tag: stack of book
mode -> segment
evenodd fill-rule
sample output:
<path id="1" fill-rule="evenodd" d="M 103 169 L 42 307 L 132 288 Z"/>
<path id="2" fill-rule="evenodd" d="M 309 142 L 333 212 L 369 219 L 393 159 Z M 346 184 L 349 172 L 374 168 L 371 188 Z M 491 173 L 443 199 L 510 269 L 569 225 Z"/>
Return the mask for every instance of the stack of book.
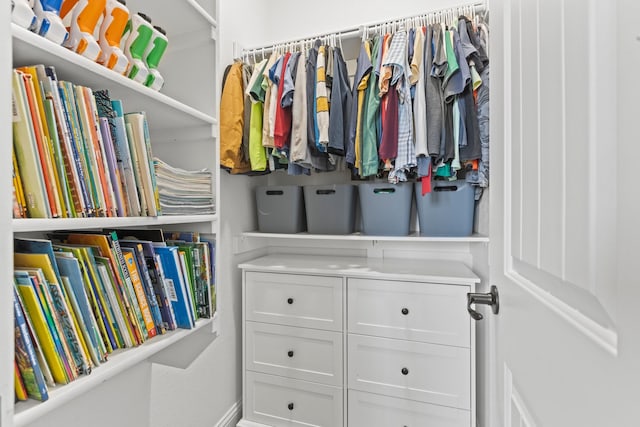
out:
<path id="1" fill-rule="evenodd" d="M 213 308 L 215 242 L 202 239 L 195 233 L 178 233 L 165 240 L 162 230 L 132 230 L 128 229 L 87 232 L 55 232 L 48 236 L 52 240 L 16 238 L 14 242 L 15 387 L 18 400 L 29 398 L 43 401 L 48 399 L 48 389 L 56 384 L 67 384 L 106 362 L 113 351 L 136 346 L 176 328 L 192 329 L 197 319 L 211 317 Z"/>
<path id="2" fill-rule="evenodd" d="M 13 118 L 14 218 L 67 218 L 101 216 L 158 216 L 161 212 L 146 115 L 143 111 L 124 114 L 121 101 L 110 98 L 108 91 L 91 89 L 58 79 L 53 67 L 37 65 L 14 69 L 12 74 Z"/>
<path id="3" fill-rule="evenodd" d="M 206 169 L 195 171 L 189 171 L 171 166 L 161 160 L 156 158 L 154 162 L 159 194 L 160 206 L 164 215 L 180 215 L 203 214 L 210 214 L 215 212 L 212 175 L 211 171 Z"/>

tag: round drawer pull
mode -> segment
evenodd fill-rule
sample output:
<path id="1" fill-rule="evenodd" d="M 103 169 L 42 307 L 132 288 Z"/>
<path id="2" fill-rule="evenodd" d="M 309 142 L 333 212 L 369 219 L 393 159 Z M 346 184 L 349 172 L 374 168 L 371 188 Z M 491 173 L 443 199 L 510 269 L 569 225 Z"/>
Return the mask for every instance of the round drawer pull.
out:
<path id="1" fill-rule="evenodd" d="M 288 298 L 287 301 L 287 303 L 291 305 L 292 303 L 293 305 L 294 299 L 292 298 Z"/>
<path id="2" fill-rule="evenodd" d="M 404 375 L 408 375 L 409 371 L 406 367 L 404 368 L 402 368 L 401 373 Z"/>
<path id="3" fill-rule="evenodd" d="M 291 358 L 294 356 L 294 351 L 290 350 L 287 353 L 288 357 Z"/>
<path id="4" fill-rule="evenodd" d="M 407 308 L 402 308 L 401 312 L 402 312 L 403 315 L 408 315 L 409 313 L 409 309 Z"/>
<path id="5" fill-rule="evenodd" d="M 289 410 L 293 410 L 294 408 L 294 403 L 289 403 L 287 406 Z"/>

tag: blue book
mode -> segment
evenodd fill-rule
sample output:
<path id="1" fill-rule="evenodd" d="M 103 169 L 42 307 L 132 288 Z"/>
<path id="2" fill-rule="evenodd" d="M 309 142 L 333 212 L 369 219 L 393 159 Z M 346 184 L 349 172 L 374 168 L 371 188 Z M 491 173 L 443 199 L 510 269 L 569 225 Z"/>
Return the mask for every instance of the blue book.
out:
<path id="1" fill-rule="evenodd" d="M 92 311 L 90 302 L 85 289 L 83 276 L 79 262 L 75 257 L 66 256 L 62 253 L 56 255 L 56 262 L 60 270 L 62 275 L 68 277 L 68 281 L 80 309 L 80 313 L 75 313 L 80 317 L 86 328 L 88 335 L 85 339 L 88 345 L 94 351 L 90 351 L 92 360 L 96 366 L 105 360 L 105 350 L 96 320 Z"/>
<path id="2" fill-rule="evenodd" d="M 14 285 L 14 310 L 15 332 L 15 358 L 26 388 L 28 396 L 39 401 L 46 401 L 48 398 L 48 391 L 42 371 L 36 355 L 35 348 L 32 341 L 17 291 Z"/>
<path id="3" fill-rule="evenodd" d="M 178 251 L 178 247 L 155 247 L 156 254 L 160 257 L 161 267 L 165 280 L 165 284 L 168 291 L 168 296 L 174 312 L 176 323 L 179 328 L 189 329 L 193 328 L 195 324 L 191 311 L 191 302 L 187 288 L 187 283 L 186 279 L 183 275 L 180 263 Z"/>

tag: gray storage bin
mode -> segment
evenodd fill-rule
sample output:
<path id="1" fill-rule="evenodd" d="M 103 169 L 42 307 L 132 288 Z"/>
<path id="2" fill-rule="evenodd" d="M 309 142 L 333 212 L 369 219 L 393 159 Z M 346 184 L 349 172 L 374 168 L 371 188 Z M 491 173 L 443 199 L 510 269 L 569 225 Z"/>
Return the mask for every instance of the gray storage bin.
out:
<path id="1" fill-rule="evenodd" d="M 421 182 L 415 184 L 416 201 L 420 230 L 420 234 L 424 236 L 451 237 L 466 237 L 472 234 L 473 228 L 475 204 L 473 187 L 464 180 L 455 181 L 433 181 L 431 192 L 421 196 Z"/>
<path id="2" fill-rule="evenodd" d="M 256 188 L 256 201 L 258 221 L 258 228 L 260 232 L 277 233 L 294 233 L 301 232 L 306 230 L 303 196 L 301 186 L 262 186 Z"/>
<path id="3" fill-rule="evenodd" d="M 412 185 L 408 183 L 393 184 L 383 183 L 364 183 L 359 185 L 359 197 L 362 214 L 362 233 L 367 235 L 400 236 L 408 235 L 410 228 L 410 219 L 412 196 Z"/>
<path id="4" fill-rule="evenodd" d="M 322 185 L 304 186 L 304 197 L 308 232 L 315 234 L 350 234 L 354 232 L 355 222 L 355 186 L 347 184 L 335 184 L 333 185 Z"/>

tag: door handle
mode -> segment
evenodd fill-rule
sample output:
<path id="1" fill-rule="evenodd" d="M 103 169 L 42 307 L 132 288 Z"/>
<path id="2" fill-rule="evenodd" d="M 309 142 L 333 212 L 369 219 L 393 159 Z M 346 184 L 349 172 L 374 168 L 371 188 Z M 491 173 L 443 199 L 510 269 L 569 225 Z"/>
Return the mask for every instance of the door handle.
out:
<path id="1" fill-rule="evenodd" d="M 491 305 L 493 314 L 498 314 L 499 310 L 499 296 L 497 287 L 494 285 L 492 285 L 489 293 L 467 293 L 467 310 L 469 314 L 474 320 L 478 321 L 483 319 L 483 315 L 472 308 L 471 307 L 472 304 L 478 304 Z"/>

